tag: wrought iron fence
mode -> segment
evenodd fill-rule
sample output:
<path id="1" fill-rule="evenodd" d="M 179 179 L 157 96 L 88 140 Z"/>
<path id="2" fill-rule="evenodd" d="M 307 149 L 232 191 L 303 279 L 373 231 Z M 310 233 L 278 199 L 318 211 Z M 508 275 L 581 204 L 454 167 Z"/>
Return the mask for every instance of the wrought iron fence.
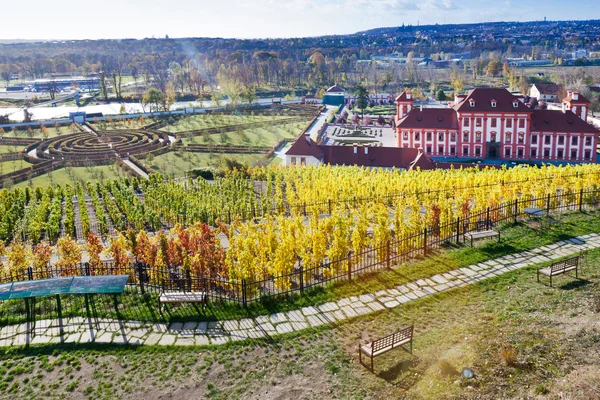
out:
<path id="1" fill-rule="evenodd" d="M 179 266 L 161 269 L 151 268 L 139 262 L 133 263 L 127 267 L 119 267 L 108 260 L 95 267 L 87 263 L 79 263 L 69 268 L 54 266 L 38 269 L 31 267 L 19 273 L 0 272 L 0 283 L 77 275 L 91 275 L 130 274 L 128 285 L 139 289 L 142 293 L 169 291 L 204 291 L 210 300 L 236 302 L 246 306 L 250 303 L 272 297 L 299 294 L 314 287 L 324 287 L 336 282 L 353 280 L 363 275 L 391 268 L 419 256 L 425 256 L 429 252 L 451 244 L 463 242 L 465 233 L 489 229 L 502 222 L 515 222 L 526 214 L 524 210 L 528 207 L 537 207 L 548 214 L 599 208 L 600 203 L 600 188 L 575 191 L 564 191 L 535 198 L 527 196 L 468 215 L 445 224 L 434 224 L 410 234 L 393 237 L 381 246 L 368 248 L 357 254 L 350 251 L 347 256 L 334 260 L 324 259 L 316 265 L 306 265 L 298 258 L 292 271 L 278 275 L 269 275 L 260 280 L 230 279 L 218 276 L 199 276 Z"/>

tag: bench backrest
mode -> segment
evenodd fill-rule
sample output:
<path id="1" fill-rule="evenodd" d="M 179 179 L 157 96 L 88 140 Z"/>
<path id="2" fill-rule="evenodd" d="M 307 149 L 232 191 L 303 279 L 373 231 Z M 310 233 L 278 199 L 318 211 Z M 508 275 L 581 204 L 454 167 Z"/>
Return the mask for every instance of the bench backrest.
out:
<path id="1" fill-rule="evenodd" d="M 400 329 L 396 332 L 383 338 L 376 340 L 372 342 L 372 348 L 373 352 L 389 347 L 408 339 L 411 339 L 413 335 L 413 330 L 414 326 L 413 325 Z"/>
<path id="2" fill-rule="evenodd" d="M 571 267 L 577 267 L 578 265 L 579 260 L 579 256 L 576 256 L 571 258 L 554 263 L 551 266 L 551 272 L 557 272 L 565 269 Z"/>

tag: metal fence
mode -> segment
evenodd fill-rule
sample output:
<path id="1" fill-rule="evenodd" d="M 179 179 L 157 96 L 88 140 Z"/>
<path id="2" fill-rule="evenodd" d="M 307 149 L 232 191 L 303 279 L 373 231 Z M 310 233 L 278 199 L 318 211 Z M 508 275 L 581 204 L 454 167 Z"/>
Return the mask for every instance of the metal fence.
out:
<path id="1" fill-rule="evenodd" d="M 547 214 L 598 208 L 600 201 L 600 189 L 579 190 L 581 191 L 565 191 L 535 198 L 527 196 L 455 220 L 446 224 L 434 224 L 411 234 L 393 237 L 383 245 L 375 248 L 368 248 L 355 255 L 351 250 L 347 256 L 334 260 L 324 259 L 316 265 L 305 265 L 299 258 L 291 272 L 278 275 L 268 275 L 264 279 L 246 280 L 234 280 L 216 276 L 199 276 L 179 266 L 162 269 L 150 268 L 141 263 L 137 262 L 125 267 L 119 267 L 111 262 L 104 262 L 95 268 L 87 263 L 80 263 L 70 268 L 62 268 L 54 266 L 38 269 L 31 267 L 19 274 L 0 273 L 0 283 L 65 276 L 86 275 L 131 274 L 127 285 L 140 288 L 140 293 L 166 291 L 205 291 L 210 301 L 224 301 L 235 302 L 246 306 L 252 302 L 274 297 L 298 294 L 315 287 L 325 287 L 333 283 L 343 281 L 351 281 L 363 275 L 392 268 L 418 256 L 426 256 L 428 252 L 445 247 L 452 243 L 462 243 L 465 233 L 489 229 L 502 222 L 516 222 L 518 218 L 526 216 L 525 209 L 530 206 L 546 211 Z"/>

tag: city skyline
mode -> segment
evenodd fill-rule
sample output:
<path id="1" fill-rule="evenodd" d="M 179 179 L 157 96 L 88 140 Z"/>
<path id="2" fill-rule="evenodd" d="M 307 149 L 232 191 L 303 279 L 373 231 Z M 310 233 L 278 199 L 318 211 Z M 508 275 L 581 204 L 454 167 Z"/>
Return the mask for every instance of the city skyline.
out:
<path id="1" fill-rule="evenodd" d="M 508 21 L 563 20 L 579 20 L 600 18 L 589 13 L 595 3 L 591 0 L 572 1 L 568 4 L 555 0 L 514 2 L 510 0 L 500 1 L 484 0 L 480 1 L 426 0 L 419 2 L 407 0 L 293 0 L 282 2 L 271 0 L 224 0 L 217 2 L 182 0 L 174 7 L 169 4 L 150 4 L 137 0 L 122 2 L 115 0 L 106 0 L 101 8 L 89 12 L 82 10 L 80 4 L 72 0 L 58 0 L 51 3 L 34 0 L 32 9 L 36 12 L 28 14 L 26 23 L 20 18 L 6 19 L 3 23 L 3 40 L 61 40 L 139 38 L 154 37 L 212 37 L 235 38 L 277 38 L 318 36 L 334 34 L 349 34 L 374 28 L 400 26 L 404 24 L 420 25 Z M 9 4 L 5 15 L 19 15 L 23 10 L 17 5 Z"/>

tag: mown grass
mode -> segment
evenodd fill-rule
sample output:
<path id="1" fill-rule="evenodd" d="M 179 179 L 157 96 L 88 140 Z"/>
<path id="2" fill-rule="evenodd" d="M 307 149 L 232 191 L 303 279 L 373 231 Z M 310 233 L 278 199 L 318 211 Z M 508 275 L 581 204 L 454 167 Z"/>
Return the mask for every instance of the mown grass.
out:
<path id="1" fill-rule="evenodd" d="M 107 179 L 116 179 L 120 177 L 128 176 L 126 172 L 120 167 L 113 165 L 108 165 L 104 166 L 61 168 L 20 183 L 16 184 L 15 187 L 24 187 L 28 186 L 34 188 L 39 186 L 41 187 L 54 186 L 58 184 L 64 185 L 68 184 L 75 186 L 76 182 L 80 182 L 84 184 L 89 181 L 93 182 L 98 181 L 103 181 Z"/>
<path id="2" fill-rule="evenodd" d="M 230 132 L 182 138 L 182 144 L 210 144 L 233 145 L 262 146 L 273 146 L 283 139 L 291 139 L 297 137 L 306 124 L 302 122 L 291 123 L 257 128 L 257 127 Z"/>
<path id="3" fill-rule="evenodd" d="M 182 118 L 160 129 L 162 130 L 175 133 L 214 127 L 252 123 L 257 122 L 274 121 L 294 117 L 261 115 L 260 114 L 252 115 L 208 114 L 203 115 L 195 115 Z"/>

